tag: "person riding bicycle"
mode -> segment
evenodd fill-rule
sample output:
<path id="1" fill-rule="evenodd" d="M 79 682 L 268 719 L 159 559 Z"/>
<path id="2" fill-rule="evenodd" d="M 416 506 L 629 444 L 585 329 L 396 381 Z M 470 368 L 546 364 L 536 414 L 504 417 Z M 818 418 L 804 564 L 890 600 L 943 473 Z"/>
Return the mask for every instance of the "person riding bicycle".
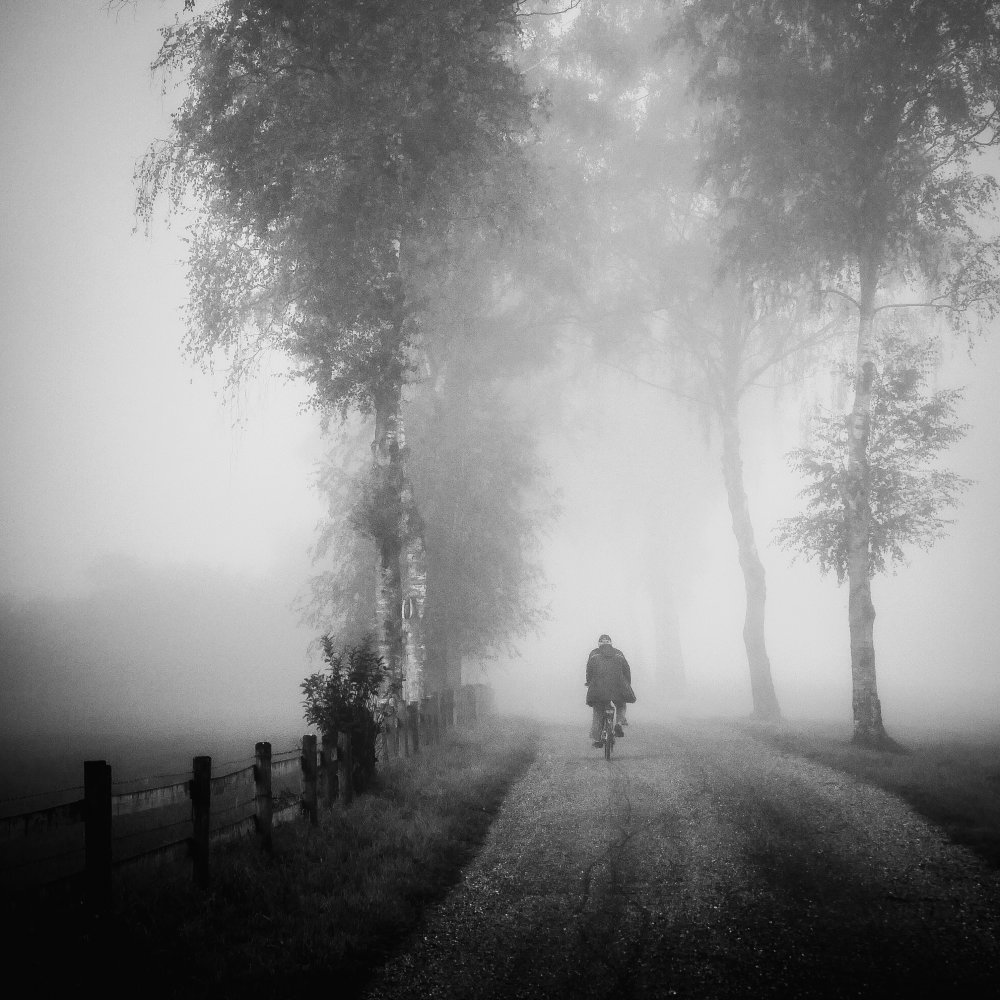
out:
<path id="1" fill-rule="evenodd" d="M 589 655 L 586 668 L 587 704 L 593 708 L 591 736 L 594 746 L 601 746 L 600 734 L 604 711 L 609 700 L 615 704 L 616 715 L 615 736 L 624 737 L 623 725 L 628 725 L 625 716 L 627 702 L 636 701 L 631 685 L 631 669 L 622 652 L 614 647 L 609 635 L 603 634 L 599 637 L 598 646 Z"/>

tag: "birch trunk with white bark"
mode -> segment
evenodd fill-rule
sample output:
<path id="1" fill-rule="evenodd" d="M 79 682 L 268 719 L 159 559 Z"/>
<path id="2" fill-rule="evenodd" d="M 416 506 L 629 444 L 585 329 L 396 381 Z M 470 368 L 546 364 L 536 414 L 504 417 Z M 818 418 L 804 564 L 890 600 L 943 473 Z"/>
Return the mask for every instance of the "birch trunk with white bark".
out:
<path id="1" fill-rule="evenodd" d="M 847 420 L 848 453 L 847 480 L 844 497 L 847 538 L 847 572 L 849 588 L 849 615 L 852 685 L 853 741 L 864 746 L 881 747 L 887 744 L 877 689 L 874 637 L 875 610 L 871 594 L 870 553 L 871 516 L 868 447 L 871 419 L 872 387 L 875 373 L 874 352 L 874 304 L 878 273 L 872 264 L 862 265 L 854 402 Z"/>
<path id="2" fill-rule="evenodd" d="M 402 626 L 402 582 L 400 570 L 401 540 L 399 526 L 395 519 L 386 517 L 378 519 L 379 531 L 376 537 L 376 635 L 377 651 L 387 665 L 392 692 L 401 696 L 404 673 L 404 650 Z M 397 389 L 383 395 L 376 403 L 374 440 L 372 446 L 373 462 L 377 481 L 387 496 L 399 496 L 402 480 L 398 427 L 400 397 Z"/>
<path id="3" fill-rule="evenodd" d="M 426 657 L 426 639 L 423 624 L 427 592 L 427 565 L 422 526 L 411 481 L 407 472 L 407 453 L 403 423 L 401 417 L 397 424 L 397 437 L 400 449 L 401 479 L 400 507 L 401 511 L 400 535 L 402 540 L 400 573 L 402 602 L 401 625 L 403 637 L 404 669 L 403 695 L 407 703 L 421 699 L 427 694 Z"/>

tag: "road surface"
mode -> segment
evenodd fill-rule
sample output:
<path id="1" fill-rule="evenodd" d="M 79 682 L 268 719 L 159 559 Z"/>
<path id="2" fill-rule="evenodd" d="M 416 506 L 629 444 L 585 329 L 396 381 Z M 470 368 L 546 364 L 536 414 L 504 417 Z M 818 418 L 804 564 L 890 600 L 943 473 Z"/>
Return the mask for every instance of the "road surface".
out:
<path id="1" fill-rule="evenodd" d="M 456 886 L 369 984 L 368 1000 L 517 997 L 634 998 L 989 996 L 1000 981 L 1000 878 L 893 796 L 814 763 L 784 754 L 724 724 L 632 725 L 609 765 L 585 736 L 589 716 L 577 727 L 545 730 L 537 760 L 508 796 L 480 853 Z"/>

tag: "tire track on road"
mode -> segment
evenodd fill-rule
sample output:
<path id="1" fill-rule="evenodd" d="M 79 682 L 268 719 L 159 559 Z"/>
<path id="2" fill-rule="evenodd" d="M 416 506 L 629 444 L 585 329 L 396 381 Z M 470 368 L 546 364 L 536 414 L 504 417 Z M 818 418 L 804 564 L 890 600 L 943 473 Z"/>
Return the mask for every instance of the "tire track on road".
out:
<path id="1" fill-rule="evenodd" d="M 610 763 L 596 757 L 574 728 L 547 732 L 538 758 L 504 803 L 480 854 L 449 897 L 429 914 L 422 929 L 375 978 L 368 1000 L 497 997 L 645 998 L 844 997 L 903 992 L 930 985 L 966 994 L 1000 974 L 995 901 L 1000 895 L 997 879 L 894 798 L 806 761 L 784 757 L 726 726 L 676 724 L 670 727 L 634 727 Z"/>

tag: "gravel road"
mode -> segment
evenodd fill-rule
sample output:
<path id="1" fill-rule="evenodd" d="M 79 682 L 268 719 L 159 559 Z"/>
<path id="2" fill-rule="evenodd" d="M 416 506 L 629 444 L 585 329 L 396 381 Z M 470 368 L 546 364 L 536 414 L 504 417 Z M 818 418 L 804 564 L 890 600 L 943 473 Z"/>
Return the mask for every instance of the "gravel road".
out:
<path id="1" fill-rule="evenodd" d="M 507 798 L 480 853 L 456 886 L 369 985 L 368 1000 L 412 998 L 590 997 L 823 997 L 992 996 L 1000 979 L 1000 877 L 892 796 L 816 764 L 792 757 L 721 724 L 633 725 L 609 764 L 585 737 L 586 718 L 579 727 L 545 730 L 537 760 Z"/>

